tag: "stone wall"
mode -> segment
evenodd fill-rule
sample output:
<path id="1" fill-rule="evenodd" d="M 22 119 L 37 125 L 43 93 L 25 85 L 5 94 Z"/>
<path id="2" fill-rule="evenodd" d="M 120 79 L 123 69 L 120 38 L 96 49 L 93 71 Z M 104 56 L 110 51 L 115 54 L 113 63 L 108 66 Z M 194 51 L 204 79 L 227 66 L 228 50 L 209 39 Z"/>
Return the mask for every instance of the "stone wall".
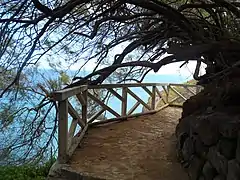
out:
<path id="1" fill-rule="evenodd" d="M 178 157 L 180 161 L 187 171 L 191 180 L 240 180 L 240 83 L 238 86 L 239 79 L 224 79 L 226 80 L 217 83 L 213 83 L 202 92 L 188 100 L 184 103 L 182 116 L 176 129 Z"/>

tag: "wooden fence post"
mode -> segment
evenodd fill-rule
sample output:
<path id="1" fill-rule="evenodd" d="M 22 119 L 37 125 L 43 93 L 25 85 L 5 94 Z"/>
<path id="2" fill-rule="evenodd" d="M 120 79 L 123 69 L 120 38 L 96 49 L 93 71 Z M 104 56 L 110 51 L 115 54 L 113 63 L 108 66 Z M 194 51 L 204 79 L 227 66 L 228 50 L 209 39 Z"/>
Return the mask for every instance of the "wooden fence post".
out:
<path id="1" fill-rule="evenodd" d="M 58 112 L 59 110 L 58 115 L 59 116 L 58 119 L 59 119 L 58 126 L 58 159 L 60 164 L 66 163 L 68 159 L 67 153 L 68 145 L 68 99 L 61 101 L 57 104 L 59 105 Z"/>
<path id="2" fill-rule="evenodd" d="M 201 91 L 201 87 L 200 86 L 196 86 L 196 94 L 197 94 Z"/>
<path id="3" fill-rule="evenodd" d="M 127 112 L 127 87 L 123 87 L 122 90 L 122 105 L 121 114 L 122 116 L 126 116 Z"/>
<path id="4" fill-rule="evenodd" d="M 167 85 L 166 98 L 166 103 L 169 103 L 169 98 L 170 88 L 170 84 Z"/>
<path id="5" fill-rule="evenodd" d="M 88 95 L 88 89 L 86 89 L 86 90 L 82 92 L 83 97 L 84 101 L 84 104 L 82 104 L 82 117 L 83 123 L 84 121 L 86 125 L 87 123 L 87 109 L 88 101 L 87 103 L 88 97 L 87 99 Z"/>
<path id="6" fill-rule="evenodd" d="M 155 108 L 156 104 L 156 86 L 152 86 L 152 94 L 151 101 L 152 99 L 151 104 L 151 109 L 154 110 L 155 110 L 156 106 Z"/>

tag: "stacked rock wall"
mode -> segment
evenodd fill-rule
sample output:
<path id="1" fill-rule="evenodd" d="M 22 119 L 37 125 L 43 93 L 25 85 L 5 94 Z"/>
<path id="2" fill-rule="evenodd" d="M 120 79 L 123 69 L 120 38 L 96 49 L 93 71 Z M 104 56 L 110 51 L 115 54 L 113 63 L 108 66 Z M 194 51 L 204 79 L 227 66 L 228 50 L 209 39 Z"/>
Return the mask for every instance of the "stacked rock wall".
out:
<path id="1" fill-rule="evenodd" d="M 191 180 L 240 180 L 240 82 L 238 86 L 239 79 L 229 81 L 229 79 L 226 81 L 218 84 L 216 83 L 209 86 L 202 92 L 188 100 L 184 104 L 182 116 L 176 129 L 176 134 L 178 142 L 177 147 L 179 158 L 182 164 L 186 169 Z"/>

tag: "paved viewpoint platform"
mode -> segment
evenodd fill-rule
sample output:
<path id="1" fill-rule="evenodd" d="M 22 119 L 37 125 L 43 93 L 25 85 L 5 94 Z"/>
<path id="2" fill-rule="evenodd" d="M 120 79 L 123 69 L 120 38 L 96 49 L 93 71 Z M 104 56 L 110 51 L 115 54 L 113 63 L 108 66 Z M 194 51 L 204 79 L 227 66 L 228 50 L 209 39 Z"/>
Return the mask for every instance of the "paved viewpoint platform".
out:
<path id="1" fill-rule="evenodd" d="M 181 114 L 182 108 L 177 108 L 169 107 L 157 113 L 151 115 L 147 115 L 134 118 L 129 118 L 128 120 L 117 123 L 98 126 L 99 127 L 90 128 L 79 146 L 75 151 L 68 164 L 66 169 L 62 172 L 66 176 L 62 179 L 84 179 L 127 180 L 186 180 L 188 179 L 187 175 L 177 160 L 175 149 L 175 136 L 174 134 L 176 125 Z"/>

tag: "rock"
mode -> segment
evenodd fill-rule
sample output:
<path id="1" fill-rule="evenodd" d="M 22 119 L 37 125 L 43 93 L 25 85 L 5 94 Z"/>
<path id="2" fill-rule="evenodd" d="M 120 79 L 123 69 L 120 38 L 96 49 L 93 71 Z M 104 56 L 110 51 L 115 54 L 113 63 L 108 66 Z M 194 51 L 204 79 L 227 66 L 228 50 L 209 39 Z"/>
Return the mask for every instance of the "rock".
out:
<path id="1" fill-rule="evenodd" d="M 183 111 L 181 120 L 178 125 L 177 131 L 177 135 L 185 133 L 188 135 L 180 138 L 184 140 L 181 145 L 180 152 L 184 154 L 184 158 L 189 160 L 184 163 L 189 163 L 188 170 L 189 176 L 191 180 L 240 180 L 240 114 L 239 110 L 240 100 L 240 96 L 238 96 L 240 89 L 240 85 L 239 81 L 240 73 L 239 69 L 235 69 L 237 70 L 225 77 L 212 82 L 205 86 L 204 90 L 200 93 L 186 101 L 183 106 Z M 205 163 L 202 164 L 203 160 Z"/>
<path id="2" fill-rule="evenodd" d="M 62 169 L 66 168 L 65 169 L 69 168 L 69 165 L 65 164 L 62 164 L 58 162 L 58 159 L 51 167 L 48 174 L 48 178 L 46 179 L 56 178 L 60 180 L 62 179 L 66 179 L 67 178 L 63 175 L 62 170 Z"/>
<path id="3" fill-rule="evenodd" d="M 190 116 L 189 117 L 183 118 L 180 119 L 178 125 L 176 127 L 176 133 L 175 133 L 177 137 L 182 136 L 180 135 L 185 134 L 189 135 L 190 127 L 190 123 L 189 123 L 192 119 L 194 117 Z"/>
<path id="4" fill-rule="evenodd" d="M 198 94 L 197 96 L 193 96 L 189 99 L 184 102 L 183 107 L 182 117 L 186 117 L 197 112 L 199 112 L 204 109 L 210 105 L 212 96 L 208 93 L 206 93 L 203 91 L 199 93 Z"/>
<path id="5" fill-rule="evenodd" d="M 222 155 L 218 152 L 216 147 L 212 147 L 210 148 L 209 149 L 209 153 L 208 151 L 207 157 L 212 166 L 216 169 L 219 174 L 227 175 L 225 174 L 227 174 L 228 160 Z"/>
<path id="6" fill-rule="evenodd" d="M 185 141 L 183 145 L 182 152 L 182 156 L 185 161 L 189 161 L 192 156 L 194 153 L 194 145 L 192 139 L 188 137 Z"/>
<path id="7" fill-rule="evenodd" d="M 240 166 L 237 160 L 235 158 L 234 160 L 230 160 L 228 163 L 228 171 L 227 180 L 240 180 Z"/>
<path id="8" fill-rule="evenodd" d="M 212 180 L 226 180 L 225 176 L 223 175 L 218 175 Z"/>
<path id="9" fill-rule="evenodd" d="M 202 171 L 203 174 L 205 178 L 205 180 L 211 180 L 216 176 L 217 172 L 208 161 L 204 164 Z"/>
<path id="10" fill-rule="evenodd" d="M 228 159 L 232 159 L 235 158 L 236 147 L 237 145 L 236 141 L 231 139 L 220 139 L 217 146 L 218 147 L 218 151 L 224 156 Z"/>
<path id="11" fill-rule="evenodd" d="M 201 157 L 205 158 L 206 155 L 208 151 L 208 147 L 205 146 L 201 140 L 197 135 L 195 135 L 193 136 L 194 144 L 194 148 L 197 155 Z"/>
<path id="12" fill-rule="evenodd" d="M 193 134 L 198 134 L 199 137 L 204 144 L 205 145 L 209 146 L 217 143 L 217 142 L 219 138 L 219 134 L 218 127 L 213 123 L 211 123 L 211 119 L 209 119 L 204 116 L 199 116 L 199 117 L 191 121 L 192 133 Z"/>
<path id="13" fill-rule="evenodd" d="M 237 138 L 238 136 L 238 132 L 240 129 L 240 124 L 239 120 L 231 120 L 233 121 L 224 122 L 226 123 L 221 123 L 219 126 L 219 131 L 222 136 L 226 138 Z M 226 120 L 230 118 L 231 117 L 227 117 L 227 119 Z"/>
<path id="14" fill-rule="evenodd" d="M 200 176 L 198 180 L 205 180 L 204 176 Z"/>
<path id="15" fill-rule="evenodd" d="M 238 133 L 237 145 L 236 152 L 236 158 L 240 164 L 240 130 Z"/>
<path id="16" fill-rule="evenodd" d="M 204 164 L 204 161 L 201 159 L 195 156 L 190 162 L 190 164 L 188 168 L 188 173 L 190 180 L 198 180 L 199 176 L 200 178 L 202 168 Z"/>
<path id="17" fill-rule="evenodd" d="M 183 147 L 185 141 L 188 137 L 188 134 L 183 132 L 184 133 L 180 133 L 177 137 L 177 150 L 181 150 Z"/>

